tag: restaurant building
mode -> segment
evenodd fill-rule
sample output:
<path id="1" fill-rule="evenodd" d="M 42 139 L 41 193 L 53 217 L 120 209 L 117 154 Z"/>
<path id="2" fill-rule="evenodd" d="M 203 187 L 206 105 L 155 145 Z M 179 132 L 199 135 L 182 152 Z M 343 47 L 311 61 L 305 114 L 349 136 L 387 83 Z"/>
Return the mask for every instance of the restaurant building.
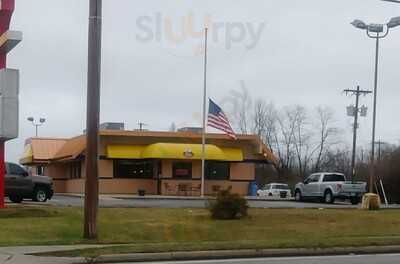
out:
<path id="1" fill-rule="evenodd" d="M 175 132 L 129 131 L 123 130 L 100 130 L 99 158 L 99 190 L 101 194 L 138 194 L 140 190 L 150 195 L 199 196 L 201 189 L 201 134 L 189 131 Z M 215 194 L 218 190 L 231 188 L 233 192 L 243 195 L 248 193 L 249 183 L 255 180 L 257 165 L 275 164 L 276 160 L 272 153 L 262 142 L 258 136 L 250 135 L 237 135 L 237 140 L 233 140 L 222 134 L 207 134 L 205 181 L 205 195 Z M 26 141 L 25 150 L 20 163 L 30 167 L 34 173 L 49 176 L 53 178 L 56 193 L 84 193 L 86 135 L 82 135 L 72 138 L 31 138 Z"/>

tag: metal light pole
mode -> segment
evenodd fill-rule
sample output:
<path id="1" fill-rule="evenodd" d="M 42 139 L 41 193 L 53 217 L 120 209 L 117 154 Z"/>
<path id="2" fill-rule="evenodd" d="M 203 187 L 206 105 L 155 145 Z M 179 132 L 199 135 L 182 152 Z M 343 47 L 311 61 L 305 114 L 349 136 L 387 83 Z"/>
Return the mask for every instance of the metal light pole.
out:
<path id="1" fill-rule="evenodd" d="M 99 137 L 98 133 L 99 129 L 100 101 L 101 61 L 101 39 L 102 17 L 102 0 L 90 0 L 89 28 L 88 51 L 88 72 L 87 95 L 87 115 L 86 154 L 86 171 L 85 192 L 84 215 L 84 238 L 89 239 L 93 239 L 97 238 L 97 222 L 99 182 L 98 181 L 98 149 Z"/>
<path id="2" fill-rule="evenodd" d="M 359 29 L 366 30 L 367 36 L 370 38 L 375 39 L 376 43 L 375 58 L 375 67 L 374 90 L 373 115 L 372 135 L 371 148 L 371 162 L 370 166 L 369 187 L 369 192 L 373 194 L 373 188 L 375 176 L 375 140 L 376 126 L 377 104 L 378 78 L 379 54 L 379 40 L 385 38 L 389 33 L 390 29 L 396 27 L 400 25 L 400 17 L 395 17 L 390 20 L 386 25 L 380 24 L 367 24 L 360 20 L 356 20 L 351 23 L 354 26 Z"/>
<path id="3" fill-rule="evenodd" d="M 35 128 L 35 136 L 38 137 L 38 128 L 43 125 L 46 121 L 46 119 L 45 118 L 41 118 L 39 119 L 39 123 L 36 123 L 34 118 L 32 117 L 28 117 L 27 120 L 30 121 Z"/>
<path id="4" fill-rule="evenodd" d="M 201 163 L 201 197 L 204 198 L 206 190 L 205 185 L 205 175 L 206 153 L 206 138 L 207 126 L 206 108 L 207 86 L 207 71 L 208 53 L 207 55 L 208 49 L 208 28 L 205 28 L 205 37 L 204 64 L 204 70 L 203 103 L 203 112 L 202 133 L 202 153 L 201 158 L 202 156 Z"/>

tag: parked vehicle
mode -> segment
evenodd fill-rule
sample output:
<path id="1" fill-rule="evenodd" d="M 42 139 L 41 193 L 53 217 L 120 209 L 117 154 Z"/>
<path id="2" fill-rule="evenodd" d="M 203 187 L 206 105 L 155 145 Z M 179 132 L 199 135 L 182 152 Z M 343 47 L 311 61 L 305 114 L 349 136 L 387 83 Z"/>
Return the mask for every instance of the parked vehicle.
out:
<path id="1" fill-rule="evenodd" d="M 263 196 L 281 198 L 287 198 L 292 196 L 291 193 L 291 191 L 288 185 L 287 184 L 275 183 L 270 183 L 272 184 L 268 184 L 263 188 L 258 190 L 257 193 L 258 196 Z"/>
<path id="2" fill-rule="evenodd" d="M 6 170 L 5 179 L 5 195 L 8 196 L 11 201 L 15 203 L 20 203 L 24 198 L 39 202 L 45 202 L 53 197 L 53 183 L 51 178 L 46 176 L 37 176 L 30 173 L 23 167 L 17 164 L 13 163 L 5 163 Z"/>
<path id="3" fill-rule="evenodd" d="M 347 181 L 345 175 L 340 173 L 331 173 L 317 173 L 310 175 L 303 183 L 298 183 L 295 187 L 295 197 L 296 201 L 301 201 L 307 198 L 319 198 L 322 202 L 329 203 L 334 203 L 336 198 L 346 199 L 350 200 L 352 204 L 358 204 L 361 200 L 362 195 L 366 192 L 366 182 L 354 182 L 354 183 Z"/>

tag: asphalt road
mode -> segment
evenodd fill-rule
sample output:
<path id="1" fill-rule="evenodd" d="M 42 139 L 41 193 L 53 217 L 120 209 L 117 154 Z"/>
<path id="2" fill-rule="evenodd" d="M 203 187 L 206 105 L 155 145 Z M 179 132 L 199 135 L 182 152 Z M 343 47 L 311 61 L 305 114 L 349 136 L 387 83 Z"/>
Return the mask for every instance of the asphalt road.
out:
<path id="1" fill-rule="evenodd" d="M 385 255 L 359 255 L 337 256 L 313 257 L 301 257 L 279 258 L 244 259 L 214 260 L 200 261 L 194 261 L 172 262 L 146 262 L 146 264 L 396 264 L 400 263 L 400 254 L 389 254 Z"/>
<path id="2" fill-rule="evenodd" d="M 207 202 L 205 200 L 195 199 L 171 199 L 137 198 L 126 198 L 102 197 L 100 199 L 100 207 L 122 207 L 159 208 L 204 208 Z M 250 207 L 257 208 L 355 208 L 358 206 L 354 206 L 348 203 L 323 204 L 314 202 L 301 202 L 301 203 L 293 201 L 276 201 L 254 200 L 250 200 L 249 203 Z M 59 195 L 55 195 L 52 200 L 47 202 L 47 204 L 58 206 L 83 206 L 83 198 L 79 197 Z M 31 204 L 32 202 L 28 201 L 24 201 L 24 203 Z"/>

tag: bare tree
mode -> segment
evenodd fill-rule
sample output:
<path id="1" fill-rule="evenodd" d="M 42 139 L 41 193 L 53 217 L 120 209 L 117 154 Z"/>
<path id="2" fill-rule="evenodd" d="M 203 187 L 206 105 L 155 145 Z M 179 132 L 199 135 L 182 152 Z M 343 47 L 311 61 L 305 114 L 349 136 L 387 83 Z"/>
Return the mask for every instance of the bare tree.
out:
<path id="1" fill-rule="evenodd" d="M 241 86 L 240 90 L 231 90 L 229 96 L 224 99 L 222 103 L 230 105 L 230 109 L 229 113 L 232 118 L 234 125 L 238 128 L 240 133 L 244 134 L 248 134 L 250 131 L 251 125 L 251 115 L 252 99 L 247 89 L 243 80 L 239 82 Z"/>
<path id="2" fill-rule="evenodd" d="M 293 164 L 293 153 L 294 155 L 293 145 L 295 140 L 294 136 L 296 123 L 291 111 L 287 106 L 282 113 L 278 117 L 277 123 L 278 122 L 280 138 L 277 133 L 276 137 L 276 141 L 280 141 L 280 145 L 282 149 L 280 151 L 280 157 L 281 165 L 283 169 L 291 169 Z"/>
<path id="3" fill-rule="evenodd" d="M 273 103 L 267 103 L 262 99 L 257 99 L 254 104 L 253 121 L 252 125 L 253 125 L 251 132 L 259 136 L 264 142 L 268 146 L 272 153 L 276 153 L 281 161 L 282 156 L 280 144 L 281 140 L 279 140 L 279 129 L 277 128 L 278 120 L 278 112 L 275 107 Z"/>
<path id="4" fill-rule="evenodd" d="M 271 150 L 273 152 L 279 153 L 280 151 L 280 141 L 278 138 L 279 133 L 278 124 L 279 114 L 273 103 L 268 103 L 270 104 L 265 105 L 265 108 L 264 127 L 265 125 L 263 139 L 267 145 Z"/>
<path id="5" fill-rule="evenodd" d="M 347 148 L 343 146 L 344 147 L 340 147 L 333 150 L 328 150 L 326 153 L 326 158 L 321 164 L 321 168 L 326 171 L 335 171 L 342 172 L 348 175 L 351 173 L 351 151 Z"/>
<path id="6" fill-rule="evenodd" d="M 329 149 L 333 144 L 337 143 L 336 138 L 338 132 L 338 128 L 333 126 L 334 121 L 333 118 L 333 110 L 328 107 L 322 107 L 320 106 L 316 108 L 317 117 L 318 135 L 318 142 L 316 147 L 314 151 L 316 152 L 316 156 L 313 168 L 314 171 L 319 171 L 321 168 L 321 163 L 324 156 Z"/>
<path id="7" fill-rule="evenodd" d="M 253 133 L 263 138 L 265 134 L 267 127 L 266 128 L 267 114 L 267 110 L 268 112 L 267 106 L 264 100 L 260 99 L 257 99 L 254 104 L 253 123 L 253 127 L 251 131 Z"/>
<path id="8" fill-rule="evenodd" d="M 392 203 L 400 203 L 400 194 L 399 190 L 400 186 L 400 177 L 397 176 L 400 174 L 400 148 L 394 146 L 390 146 L 385 148 L 382 152 L 381 159 L 379 166 L 379 170 L 380 178 L 382 179 L 388 200 Z"/>
<path id="9" fill-rule="evenodd" d="M 329 107 L 320 107 L 316 108 L 316 115 L 309 116 L 306 108 L 300 105 L 281 108 L 277 110 L 273 103 L 268 103 L 263 99 L 258 99 L 254 101 L 247 90 L 243 81 L 241 81 L 241 89 L 231 91 L 229 96 L 223 101 L 231 107 L 229 113 L 232 121 L 235 126 L 240 132 L 245 134 L 250 133 L 258 135 L 272 151 L 279 160 L 279 169 L 283 171 L 288 171 L 295 172 L 297 176 L 303 177 L 310 171 L 316 171 L 335 163 L 345 164 L 343 152 L 337 153 L 330 151 L 332 146 L 337 143 L 338 128 L 334 127 L 333 112 Z M 337 161 L 341 158 L 343 158 L 342 162 Z"/>
<path id="10" fill-rule="evenodd" d="M 297 105 L 292 109 L 290 113 L 290 117 L 293 123 L 294 127 L 294 132 L 293 137 L 294 139 L 293 144 L 296 152 L 298 171 L 299 176 L 304 177 L 308 169 L 310 160 L 312 155 L 311 150 L 310 152 L 311 146 L 311 142 L 312 134 L 308 127 L 309 123 L 308 122 L 308 118 L 306 109 L 302 106 Z"/>

